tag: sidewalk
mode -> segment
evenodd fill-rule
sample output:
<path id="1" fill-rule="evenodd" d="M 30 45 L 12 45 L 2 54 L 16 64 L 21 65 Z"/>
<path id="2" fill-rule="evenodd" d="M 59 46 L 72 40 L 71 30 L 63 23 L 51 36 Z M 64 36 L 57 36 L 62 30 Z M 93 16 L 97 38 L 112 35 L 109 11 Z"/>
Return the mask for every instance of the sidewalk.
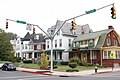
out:
<path id="1" fill-rule="evenodd" d="M 48 70 L 43 70 L 33 69 L 23 68 L 17 67 L 18 72 L 19 71 L 32 73 L 45 75 L 54 76 L 59 76 L 63 77 L 67 76 L 65 77 L 70 76 L 81 76 L 92 75 L 106 73 L 111 72 L 120 71 L 120 68 L 114 68 L 112 71 L 112 68 L 106 68 L 98 69 L 96 74 L 95 71 L 96 70 L 85 70 L 77 72 L 69 72 L 57 71 L 53 71 L 53 73 L 49 73 L 51 72 Z"/>

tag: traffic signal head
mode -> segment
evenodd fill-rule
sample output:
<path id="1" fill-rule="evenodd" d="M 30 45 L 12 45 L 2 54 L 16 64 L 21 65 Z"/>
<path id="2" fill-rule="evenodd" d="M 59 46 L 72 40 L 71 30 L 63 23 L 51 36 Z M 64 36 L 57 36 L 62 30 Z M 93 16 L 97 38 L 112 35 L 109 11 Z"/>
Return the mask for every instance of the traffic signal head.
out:
<path id="1" fill-rule="evenodd" d="M 33 34 L 35 34 L 35 28 L 33 26 Z"/>
<path id="2" fill-rule="evenodd" d="M 112 17 L 111 15 L 112 19 L 116 19 L 116 11 L 115 7 L 112 7 L 111 9 L 112 13 L 111 11 Z"/>
<path id="3" fill-rule="evenodd" d="M 8 20 L 6 18 L 6 30 L 8 27 Z"/>
<path id="4" fill-rule="evenodd" d="M 70 23 L 72 23 L 71 27 L 72 25 L 72 30 L 75 30 L 76 29 L 76 25 L 75 19 Z"/>

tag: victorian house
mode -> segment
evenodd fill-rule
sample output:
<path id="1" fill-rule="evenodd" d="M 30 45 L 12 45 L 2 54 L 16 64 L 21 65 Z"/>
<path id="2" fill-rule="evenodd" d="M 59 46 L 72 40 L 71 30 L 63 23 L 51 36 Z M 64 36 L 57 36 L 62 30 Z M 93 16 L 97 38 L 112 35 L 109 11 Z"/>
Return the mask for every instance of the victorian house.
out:
<path id="1" fill-rule="evenodd" d="M 79 57 L 82 62 L 86 62 L 94 64 L 96 63 L 101 65 L 102 66 L 114 66 L 112 65 L 117 64 L 119 67 L 120 63 L 120 38 L 118 34 L 114 29 L 112 26 L 108 26 L 108 29 L 95 32 L 79 35 L 73 40 L 73 43 L 69 50 L 69 58 L 75 57 Z"/>
<path id="2" fill-rule="evenodd" d="M 77 24 L 76 29 L 74 32 L 72 29 L 71 23 L 67 23 L 67 21 L 61 28 L 61 26 L 63 23 L 63 21 L 57 20 L 56 25 L 55 25 L 50 28 L 48 28 L 47 32 L 49 36 L 53 36 L 56 32 L 58 33 L 54 36 L 53 41 L 53 60 L 59 62 L 64 61 L 68 61 L 69 59 L 69 52 L 67 51 L 71 45 L 73 40 L 74 40 L 75 37 L 77 37 L 77 35 L 88 33 L 92 32 L 92 31 L 89 26 L 88 24 L 84 25 L 80 26 L 82 25 L 78 25 Z M 45 40 L 46 46 L 46 52 L 49 56 L 49 61 L 50 59 L 50 55 L 51 51 L 50 53 L 51 47 L 51 41 L 48 36 L 47 38 L 46 36 Z"/>
<path id="3" fill-rule="evenodd" d="M 30 34 L 29 32 L 24 36 L 26 37 L 22 38 L 18 37 L 16 41 L 16 50 L 15 54 L 16 52 L 15 56 L 17 57 L 21 57 L 19 58 L 27 60 L 32 60 L 33 62 L 34 63 L 36 59 L 38 59 L 40 57 L 40 53 L 41 55 L 43 48 L 45 51 L 45 42 L 43 34 Z"/>

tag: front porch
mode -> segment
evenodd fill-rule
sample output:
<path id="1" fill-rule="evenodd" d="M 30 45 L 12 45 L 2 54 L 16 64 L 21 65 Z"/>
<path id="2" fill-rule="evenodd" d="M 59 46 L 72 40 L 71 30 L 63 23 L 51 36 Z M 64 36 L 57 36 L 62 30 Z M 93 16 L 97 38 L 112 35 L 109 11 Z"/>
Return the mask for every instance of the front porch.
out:
<path id="1" fill-rule="evenodd" d="M 91 50 L 87 49 L 89 50 L 74 50 L 69 52 L 69 59 L 74 57 L 78 57 L 79 58 L 81 62 L 85 62 L 93 64 L 97 64 L 101 65 L 101 61 L 102 63 L 101 58 L 102 57 L 100 51 L 101 50 Z"/>

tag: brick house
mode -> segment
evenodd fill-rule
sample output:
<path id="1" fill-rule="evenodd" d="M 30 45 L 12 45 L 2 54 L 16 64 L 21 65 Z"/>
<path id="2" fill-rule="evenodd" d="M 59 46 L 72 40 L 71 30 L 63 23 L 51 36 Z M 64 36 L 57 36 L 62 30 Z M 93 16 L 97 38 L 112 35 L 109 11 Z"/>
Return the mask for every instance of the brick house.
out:
<path id="1" fill-rule="evenodd" d="M 94 64 L 95 63 L 96 63 L 102 66 L 113 66 L 113 64 L 117 64 L 120 65 L 120 38 L 118 34 L 114 29 L 112 26 L 108 26 L 108 29 L 95 32 L 79 35 L 73 40 L 73 43 L 69 50 L 69 58 L 75 57 L 75 56 L 79 57 L 82 62 L 86 62 Z"/>

